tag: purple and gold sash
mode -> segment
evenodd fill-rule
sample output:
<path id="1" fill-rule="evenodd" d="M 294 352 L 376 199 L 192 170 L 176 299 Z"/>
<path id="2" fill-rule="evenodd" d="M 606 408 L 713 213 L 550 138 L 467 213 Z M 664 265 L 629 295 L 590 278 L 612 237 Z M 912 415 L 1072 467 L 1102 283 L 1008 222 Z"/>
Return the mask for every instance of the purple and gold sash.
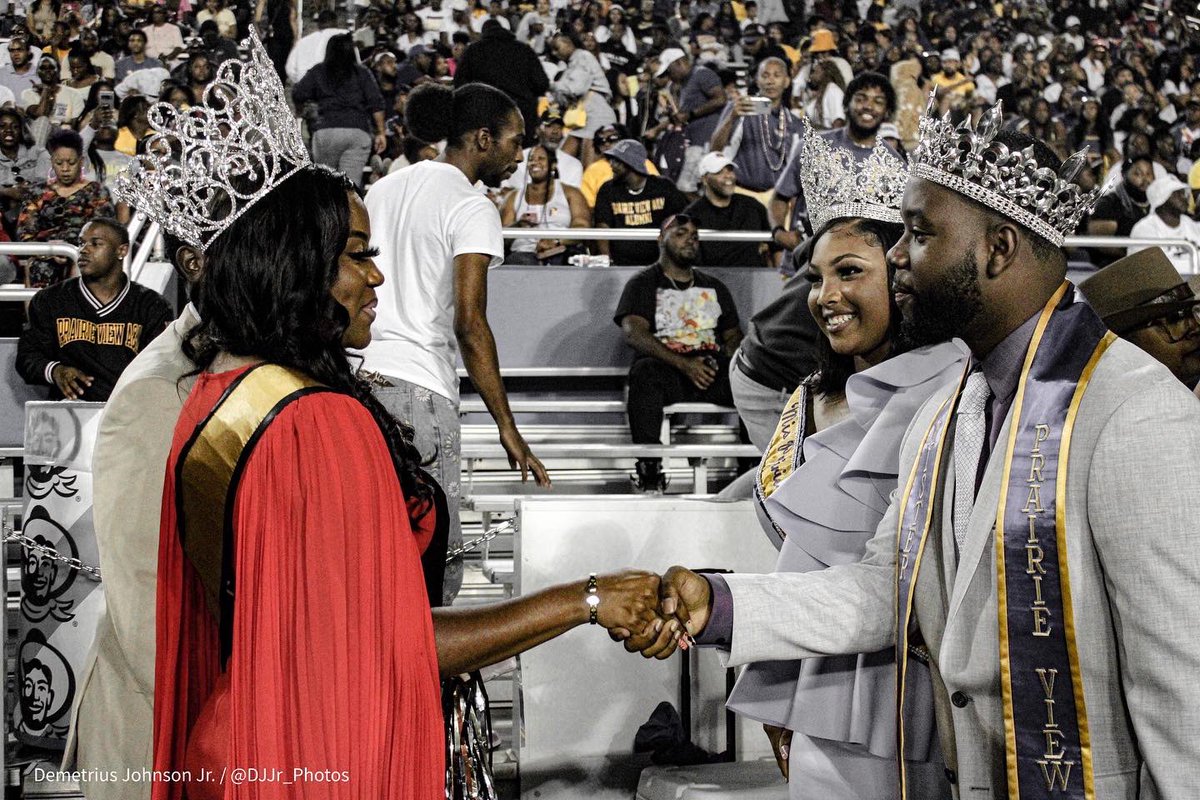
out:
<path id="1" fill-rule="evenodd" d="M 1047 303 L 1036 326 L 1026 357 L 1011 412 L 1012 423 L 1004 452 L 1003 490 L 998 506 L 995 539 L 999 605 L 999 648 L 1005 729 L 1007 786 L 1009 798 L 1055 797 L 1088 800 L 1094 797 L 1090 742 L 1071 603 L 1066 534 L 1066 492 L 1070 439 L 1078 408 L 1097 362 L 1115 338 L 1088 306 L 1074 302 L 1073 286 L 1065 282 Z M 903 697 L 915 583 L 931 520 L 931 492 L 938 486 L 950 419 L 966 376 L 953 396 L 942 405 L 926 433 L 901 501 L 898 553 L 897 601 L 899 626 L 897 641 L 899 734 L 903 743 Z M 900 763 L 902 787 L 906 774 Z"/>

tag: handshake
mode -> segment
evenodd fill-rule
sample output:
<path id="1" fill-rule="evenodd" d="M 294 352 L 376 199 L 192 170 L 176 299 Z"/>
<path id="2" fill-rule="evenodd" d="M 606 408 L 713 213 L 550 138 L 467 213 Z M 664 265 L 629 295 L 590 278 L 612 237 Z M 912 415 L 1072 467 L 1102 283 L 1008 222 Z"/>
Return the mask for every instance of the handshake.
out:
<path id="1" fill-rule="evenodd" d="M 598 576 L 596 585 L 599 602 L 596 608 L 598 623 L 604 626 L 613 640 L 623 642 L 628 653 L 638 652 L 647 658 L 666 659 L 680 648 L 687 649 L 691 638 L 704 630 L 711 612 L 711 594 L 708 580 L 686 568 L 674 566 L 661 576 L 646 571 L 632 570 Z"/>

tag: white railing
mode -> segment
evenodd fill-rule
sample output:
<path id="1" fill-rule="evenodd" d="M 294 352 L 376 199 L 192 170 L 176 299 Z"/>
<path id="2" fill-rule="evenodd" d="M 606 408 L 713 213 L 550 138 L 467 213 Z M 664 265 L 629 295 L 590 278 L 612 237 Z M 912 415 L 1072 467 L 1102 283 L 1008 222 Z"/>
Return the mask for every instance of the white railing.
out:
<path id="1" fill-rule="evenodd" d="M 507 240 L 527 237 L 593 240 L 647 241 L 657 239 L 658 231 L 651 228 L 623 229 L 594 228 L 505 228 L 502 233 Z M 1191 264 L 1190 276 L 1200 275 L 1200 245 L 1184 239 L 1166 239 L 1088 236 L 1072 236 L 1065 239 L 1065 247 L 1084 248 L 1177 247 L 1187 248 Z M 0 254 L 22 257 L 37 256 L 53 256 L 69 258 L 74 263 L 78 257 L 78 248 L 65 242 L 47 243 L 0 243 Z M 160 235 L 160 226 L 155 222 L 150 224 L 142 244 L 127 266 L 128 273 L 136 280 L 154 251 Z M 723 242 L 767 242 L 771 240 L 771 232 L 749 231 L 722 231 L 703 229 L 699 232 L 701 240 Z M 27 301 L 38 291 L 18 284 L 0 284 L 0 301 Z M 139 213 L 130 224 L 131 240 L 140 231 L 146 220 Z"/>
<path id="2" fill-rule="evenodd" d="M 507 239 L 532 238 L 553 238 L 578 240 L 649 241 L 658 239 L 659 231 L 654 228 L 614 229 L 608 228 L 505 228 L 502 235 Z M 1183 239 L 1167 239 L 1087 236 L 1072 236 L 1065 239 L 1065 246 L 1072 248 L 1118 248 L 1159 246 L 1164 247 L 1182 247 L 1188 250 L 1191 263 L 1190 275 L 1200 275 L 1200 245 Z M 724 242 L 752 242 L 765 243 L 772 241 L 772 233 L 764 231 L 725 231 L 701 229 L 699 233 L 701 241 Z"/>
<path id="3" fill-rule="evenodd" d="M 78 258 L 78 248 L 65 242 L 36 243 L 32 242 L 2 242 L 0 246 L 0 256 L 35 257 L 40 256 L 68 258 L 74 264 Z M 38 291 L 19 284 L 0 284 L 0 301 L 28 301 Z"/>
<path id="4" fill-rule="evenodd" d="M 1200 274 L 1200 246 L 1193 242 L 1183 239 L 1168 239 L 1092 236 L 1073 236 L 1065 238 L 1064 247 L 1087 248 L 1116 248 L 1139 247 L 1182 247 L 1188 249 L 1191 266 L 1191 270 L 1186 274 L 1194 276 Z"/>
<path id="5" fill-rule="evenodd" d="M 73 264 L 78 260 L 78 248 L 66 242 L 35 243 L 31 242 L 0 243 L 0 256 L 35 257 L 44 256 L 69 258 Z M 132 280 L 140 281 L 145 266 L 159 248 L 161 228 L 158 222 L 151 222 L 136 252 L 126 255 L 125 270 Z M 0 301 L 28 301 L 38 290 L 18 284 L 0 284 Z M 142 213 L 137 211 L 127 227 L 131 241 L 135 241 L 149 219 Z"/>

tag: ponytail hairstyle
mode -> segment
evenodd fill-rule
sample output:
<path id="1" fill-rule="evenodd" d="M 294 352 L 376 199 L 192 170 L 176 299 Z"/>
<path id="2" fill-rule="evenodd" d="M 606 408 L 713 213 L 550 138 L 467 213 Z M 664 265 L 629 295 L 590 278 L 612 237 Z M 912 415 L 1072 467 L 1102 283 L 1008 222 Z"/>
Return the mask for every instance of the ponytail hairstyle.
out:
<path id="1" fill-rule="evenodd" d="M 434 143 L 445 140 L 448 147 L 461 147 L 464 139 L 475 131 L 485 128 L 498 136 L 511 115 L 518 112 L 516 104 L 508 95 L 497 89 L 481 83 L 469 83 L 455 89 L 432 83 L 426 83 L 415 88 L 409 96 L 405 108 L 405 122 L 407 130 L 419 140 Z"/>

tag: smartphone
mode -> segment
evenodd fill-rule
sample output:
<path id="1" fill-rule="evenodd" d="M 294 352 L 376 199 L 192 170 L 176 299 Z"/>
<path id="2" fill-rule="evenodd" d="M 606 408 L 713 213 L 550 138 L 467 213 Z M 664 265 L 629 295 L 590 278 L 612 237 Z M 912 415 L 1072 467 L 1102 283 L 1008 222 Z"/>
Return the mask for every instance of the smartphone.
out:
<path id="1" fill-rule="evenodd" d="M 110 110 L 114 108 L 115 100 L 115 96 L 113 90 L 101 90 L 98 94 L 98 107 L 102 109 Z"/>
<path id="2" fill-rule="evenodd" d="M 771 101 L 769 97 L 756 96 L 752 96 L 747 98 L 751 104 L 752 109 L 748 115 L 764 115 L 770 112 L 771 105 Z"/>

